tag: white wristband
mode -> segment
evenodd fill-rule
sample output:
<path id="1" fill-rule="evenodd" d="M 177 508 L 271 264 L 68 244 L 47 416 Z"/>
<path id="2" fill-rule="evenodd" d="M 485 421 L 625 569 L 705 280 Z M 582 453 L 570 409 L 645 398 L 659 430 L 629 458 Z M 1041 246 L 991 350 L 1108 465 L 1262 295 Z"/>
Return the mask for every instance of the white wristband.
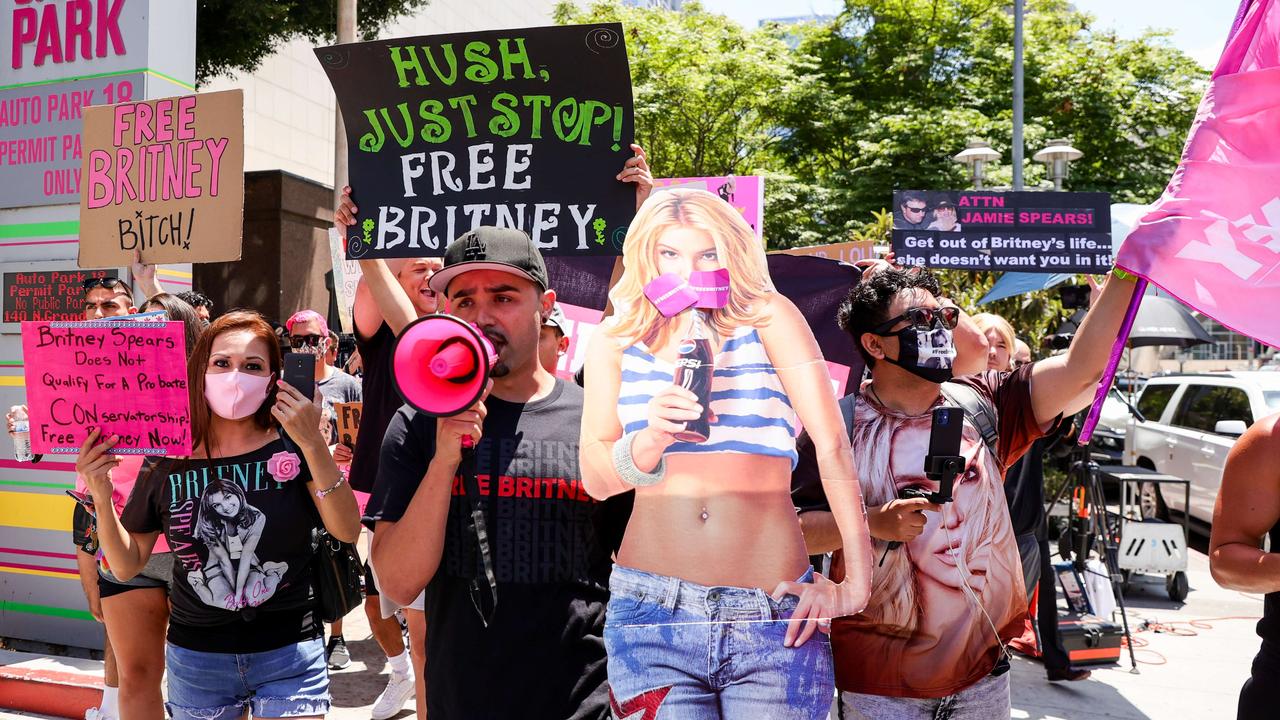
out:
<path id="1" fill-rule="evenodd" d="M 613 449 L 613 458 L 615 470 L 622 481 L 632 486 L 641 487 L 656 485 L 664 480 L 666 469 L 664 456 L 652 472 L 644 472 L 637 467 L 632 456 L 632 444 L 638 432 L 633 432 L 626 434 L 615 443 Z"/>

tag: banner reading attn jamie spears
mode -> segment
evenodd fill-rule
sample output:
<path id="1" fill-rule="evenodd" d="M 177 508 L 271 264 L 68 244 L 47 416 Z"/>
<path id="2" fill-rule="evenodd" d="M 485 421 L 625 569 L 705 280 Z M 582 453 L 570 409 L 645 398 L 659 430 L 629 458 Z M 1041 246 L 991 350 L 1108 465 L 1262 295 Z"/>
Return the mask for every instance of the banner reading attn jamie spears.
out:
<path id="1" fill-rule="evenodd" d="M 1100 274 L 1108 272 L 1113 264 L 1110 231 L 1110 195 L 1103 193 L 945 191 L 894 191 L 892 247 L 899 263 L 945 269 L 1012 271 L 1040 273 L 1079 273 Z"/>
<path id="2" fill-rule="evenodd" d="M 618 255 L 635 209 L 634 187 L 613 180 L 629 156 L 634 132 L 630 76 L 621 24 L 601 24 L 534 28 L 395 39 L 319 48 L 315 51 L 335 90 L 347 133 L 350 183 L 359 213 L 345 241 L 348 258 L 442 256 L 451 240 L 481 224 L 525 229 L 546 256 Z"/>

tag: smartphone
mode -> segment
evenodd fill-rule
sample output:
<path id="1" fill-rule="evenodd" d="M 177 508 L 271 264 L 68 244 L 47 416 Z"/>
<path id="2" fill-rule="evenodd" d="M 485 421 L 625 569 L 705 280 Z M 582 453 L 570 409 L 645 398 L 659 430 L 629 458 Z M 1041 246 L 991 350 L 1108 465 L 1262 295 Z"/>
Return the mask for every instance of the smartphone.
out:
<path id="1" fill-rule="evenodd" d="M 72 490 L 65 490 L 66 494 L 74 499 L 78 503 L 92 516 L 96 517 L 95 502 L 90 494 Z"/>
<path id="2" fill-rule="evenodd" d="M 939 486 L 934 502 L 951 502 L 954 478 L 964 471 L 964 459 L 961 454 L 961 443 L 964 424 L 964 414 L 961 408 L 943 405 L 933 409 L 932 413 L 928 455 L 925 460 L 926 474 L 936 475 Z"/>
<path id="3" fill-rule="evenodd" d="M 305 353 L 285 353 L 282 378 L 285 382 L 295 388 L 310 400 L 314 400 L 315 384 L 315 364 L 317 360 L 317 355 Z"/>

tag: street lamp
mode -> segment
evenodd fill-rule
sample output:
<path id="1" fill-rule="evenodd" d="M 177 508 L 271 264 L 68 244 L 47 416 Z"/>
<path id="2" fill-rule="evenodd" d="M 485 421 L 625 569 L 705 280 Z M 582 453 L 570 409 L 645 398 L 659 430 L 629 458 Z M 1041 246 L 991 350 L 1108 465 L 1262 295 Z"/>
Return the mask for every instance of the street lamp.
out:
<path id="1" fill-rule="evenodd" d="M 977 190 L 982 190 L 986 163 L 998 161 L 1001 157 L 1001 153 L 992 149 L 988 142 L 977 140 L 971 140 L 965 150 L 953 156 L 953 160 L 968 167 L 972 183 Z"/>
<path id="2" fill-rule="evenodd" d="M 1034 154 L 1033 160 L 1046 164 L 1050 177 L 1054 183 L 1055 191 L 1063 191 L 1063 181 L 1067 178 L 1070 163 L 1082 157 L 1083 153 L 1070 145 L 1067 139 L 1053 139 L 1048 141 L 1048 145 Z"/>

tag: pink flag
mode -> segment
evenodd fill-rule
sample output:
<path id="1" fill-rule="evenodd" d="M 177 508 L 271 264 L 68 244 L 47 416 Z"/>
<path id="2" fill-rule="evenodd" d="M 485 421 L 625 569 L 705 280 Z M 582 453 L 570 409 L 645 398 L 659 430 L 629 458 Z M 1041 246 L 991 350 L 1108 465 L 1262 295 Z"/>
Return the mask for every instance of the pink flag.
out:
<path id="1" fill-rule="evenodd" d="M 1254 0 L 1239 19 L 1201 102 L 1180 163 L 1162 196 L 1126 239 L 1116 259 L 1117 265 L 1140 275 L 1224 325 L 1274 346 L 1280 346 L 1280 324 L 1272 313 L 1280 304 L 1280 8 L 1275 0 Z"/>

